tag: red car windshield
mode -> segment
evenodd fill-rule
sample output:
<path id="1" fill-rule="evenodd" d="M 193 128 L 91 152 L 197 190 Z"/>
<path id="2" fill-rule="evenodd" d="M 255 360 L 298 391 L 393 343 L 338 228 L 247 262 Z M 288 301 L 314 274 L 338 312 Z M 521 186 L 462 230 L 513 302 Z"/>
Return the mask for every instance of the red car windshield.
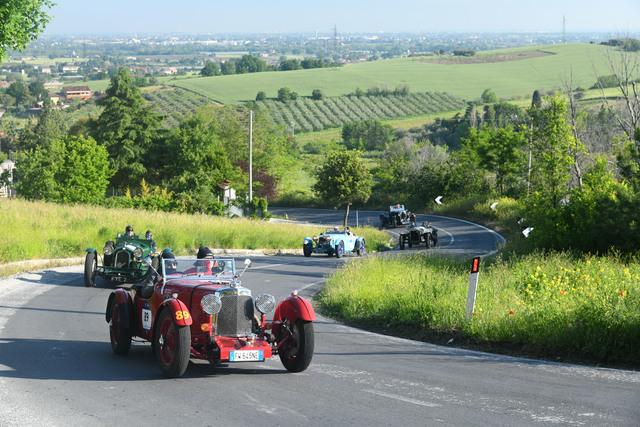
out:
<path id="1" fill-rule="evenodd" d="M 163 259 L 163 276 L 168 279 L 171 278 L 187 278 L 191 277 L 195 279 L 206 277 L 235 276 L 235 261 L 232 259 L 219 259 Z"/>

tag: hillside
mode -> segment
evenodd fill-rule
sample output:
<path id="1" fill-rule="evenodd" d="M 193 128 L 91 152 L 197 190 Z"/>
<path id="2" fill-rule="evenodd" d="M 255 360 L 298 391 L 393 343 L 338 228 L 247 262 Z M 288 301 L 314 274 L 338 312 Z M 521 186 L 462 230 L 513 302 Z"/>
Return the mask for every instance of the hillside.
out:
<path id="1" fill-rule="evenodd" d="M 300 98 L 294 101 L 281 102 L 276 100 L 257 101 L 257 108 L 267 110 L 277 123 L 287 127 L 294 126 L 294 130 L 303 132 L 316 131 L 336 127 L 340 127 L 345 124 L 361 120 L 374 119 L 388 119 L 415 116 L 462 109 L 465 104 L 463 100 L 444 93 L 417 93 L 404 96 L 348 96 L 332 97 L 321 100 L 314 100 L 307 98 Z"/>
<path id="2" fill-rule="evenodd" d="M 502 98 L 528 97 L 534 89 L 550 90 L 561 87 L 572 72 L 574 86 L 589 87 L 594 84 L 597 75 L 609 74 L 605 53 L 607 47 L 589 44 L 564 45 L 520 48 L 481 52 L 471 59 L 434 56 L 405 58 L 349 64 L 339 68 L 328 68 L 278 72 L 269 72 L 177 80 L 170 83 L 177 86 L 190 89 L 223 103 L 235 103 L 254 99 L 258 91 L 265 91 L 268 97 L 274 97 L 280 87 L 288 87 L 302 95 L 310 95 L 313 89 L 321 89 L 326 96 L 338 96 L 352 92 L 357 86 L 364 89 L 375 86 L 392 88 L 401 85 L 408 85 L 413 92 L 445 92 L 464 99 L 477 99 L 485 88 L 491 88 Z"/>

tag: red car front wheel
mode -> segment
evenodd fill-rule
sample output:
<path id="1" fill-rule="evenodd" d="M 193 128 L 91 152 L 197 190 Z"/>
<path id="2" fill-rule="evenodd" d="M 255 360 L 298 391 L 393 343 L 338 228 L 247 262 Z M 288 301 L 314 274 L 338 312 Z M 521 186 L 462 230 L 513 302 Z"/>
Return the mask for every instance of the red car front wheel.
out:
<path id="1" fill-rule="evenodd" d="M 298 320 L 290 326 L 291 335 L 279 351 L 279 356 L 283 364 L 288 371 L 295 372 L 302 372 L 308 367 L 312 359 L 314 351 L 314 332 L 312 323 L 300 320 Z"/>
<path id="2" fill-rule="evenodd" d="M 164 309 L 161 313 L 154 334 L 154 347 L 157 359 L 160 364 L 162 372 L 166 377 L 173 378 L 182 376 L 185 372 L 189 363 L 191 340 L 191 332 L 189 326 L 179 326 L 175 323 L 172 310 L 168 309 Z"/>

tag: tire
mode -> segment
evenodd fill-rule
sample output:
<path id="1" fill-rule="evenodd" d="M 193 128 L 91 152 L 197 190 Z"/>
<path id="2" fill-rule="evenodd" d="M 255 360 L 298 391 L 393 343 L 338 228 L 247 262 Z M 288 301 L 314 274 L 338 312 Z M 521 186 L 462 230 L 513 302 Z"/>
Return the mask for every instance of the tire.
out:
<path id="1" fill-rule="evenodd" d="M 153 344 L 156 358 L 164 375 L 169 378 L 174 378 L 182 376 L 186 371 L 189 361 L 191 345 L 191 332 L 189 326 L 180 326 L 176 325 L 173 317 L 173 313 L 170 309 L 166 308 L 161 311 L 156 325 Z"/>
<path id="2" fill-rule="evenodd" d="M 303 245 L 303 253 L 305 257 L 311 257 L 312 251 L 312 249 L 307 245 Z"/>
<path id="3" fill-rule="evenodd" d="M 313 357 L 314 349 L 314 331 L 312 322 L 306 322 L 298 319 L 291 327 L 295 343 L 295 347 L 286 348 L 279 352 L 279 356 L 285 368 L 291 372 L 303 372 L 309 365 Z"/>
<path id="4" fill-rule="evenodd" d="M 362 256 L 366 254 L 366 250 L 365 241 L 363 240 L 359 240 L 358 242 L 359 246 L 357 247 L 356 252 L 357 256 Z"/>
<path id="5" fill-rule="evenodd" d="M 335 254 L 336 258 L 341 258 L 344 254 L 344 244 L 345 243 L 341 242 L 339 244 L 335 246 Z"/>
<path id="6" fill-rule="evenodd" d="M 88 252 L 85 257 L 84 274 L 84 281 L 85 287 L 95 287 L 96 283 L 97 259 L 95 252 Z"/>
<path id="7" fill-rule="evenodd" d="M 111 347 L 114 354 L 122 356 L 127 355 L 130 349 L 132 338 L 130 325 L 123 325 L 122 321 L 120 318 L 120 306 L 114 299 L 111 308 L 111 319 L 109 323 L 109 328 Z"/>
<path id="8" fill-rule="evenodd" d="M 400 250 L 404 250 L 405 248 L 404 240 L 402 236 L 402 234 L 399 238 L 399 248 Z"/>

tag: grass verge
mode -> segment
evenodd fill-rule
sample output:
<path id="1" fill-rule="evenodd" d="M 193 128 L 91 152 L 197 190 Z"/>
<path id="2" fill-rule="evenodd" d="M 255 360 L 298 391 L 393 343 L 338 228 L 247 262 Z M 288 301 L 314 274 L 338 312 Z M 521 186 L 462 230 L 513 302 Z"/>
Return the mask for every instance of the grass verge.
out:
<path id="1" fill-rule="evenodd" d="M 213 248 L 232 249 L 278 249 L 301 248 L 304 237 L 320 232 L 321 228 L 290 224 L 278 224 L 246 219 L 232 219 L 202 215 L 192 215 L 145 211 L 130 209 L 108 209 L 100 207 L 77 205 L 73 206 L 18 200 L 0 199 L 0 222 L 6 232 L 0 240 L 0 263 L 31 259 L 82 256 L 87 247 L 102 248 L 106 240 L 113 239 L 118 232 L 122 232 L 126 224 L 132 224 L 138 234 L 143 235 L 146 229 L 151 229 L 159 247 L 171 247 L 178 254 L 194 253 L 202 243 Z M 387 234 L 371 228 L 363 228 L 353 231 L 365 237 L 369 251 L 386 246 L 389 238 Z"/>
<path id="2" fill-rule="evenodd" d="M 471 321 L 465 320 L 468 274 L 468 264 L 453 260 L 421 255 L 401 257 L 372 258 L 350 263 L 331 277 L 319 297 L 321 308 L 331 315 L 359 326 L 413 338 L 445 343 L 453 339 L 456 344 L 495 351 L 567 360 L 640 367 L 640 264 L 637 259 L 626 262 L 615 257 L 591 257 L 577 258 L 557 253 L 548 255 L 534 254 L 511 260 L 498 260 L 484 267 L 480 277 L 475 313 Z"/>

